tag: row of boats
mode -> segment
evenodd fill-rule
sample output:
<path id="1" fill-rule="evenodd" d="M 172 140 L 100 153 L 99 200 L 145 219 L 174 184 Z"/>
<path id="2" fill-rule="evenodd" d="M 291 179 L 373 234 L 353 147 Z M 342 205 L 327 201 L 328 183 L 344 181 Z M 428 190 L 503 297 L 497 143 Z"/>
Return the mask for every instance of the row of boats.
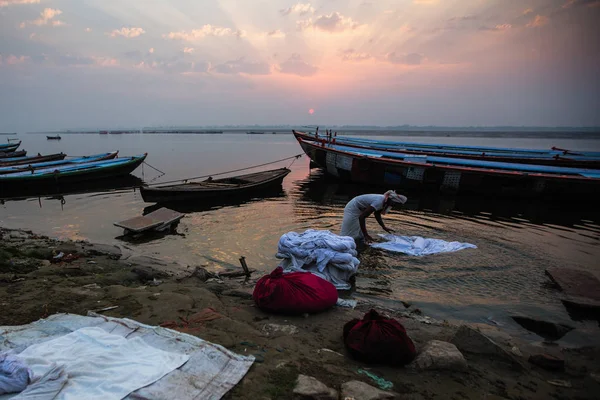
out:
<path id="1" fill-rule="evenodd" d="M 488 194 L 514 196 L 542 196 L 547 195 L 600 194 L 600 152 L 584 151 L 573 151 L 557 148 L 547 149 L 526 149 L 447 145 L 388 141 L 342 136 L 328 132 L 320 135 L 318 129 L 313 133 L 293 131 L 298 143 L 314 164 L 322 169 L 328 174 L 344 180 L 358 183 L 396 187 L 440 190 L 444 192 Z"/>

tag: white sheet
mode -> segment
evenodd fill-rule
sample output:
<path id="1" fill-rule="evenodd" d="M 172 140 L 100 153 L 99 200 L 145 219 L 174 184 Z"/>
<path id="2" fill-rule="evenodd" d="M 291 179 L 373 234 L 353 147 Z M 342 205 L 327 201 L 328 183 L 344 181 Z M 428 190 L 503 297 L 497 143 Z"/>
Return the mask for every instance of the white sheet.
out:
<path id="1" fill-rule="evenodd" d="M 62 337 L 82 328 L 94 327 L 129 340 L 136 338 L 141 340 L 147 345 L 165 352 L 182 354 L 189 356 L 189 360 L 182 366 L 170 372 L 156 382 L 132 392 L 125 398 L 138 400 L 143 398 L 156 400 L 179 399 L 219 399 L 235 386 L 245 375 L 254 361 L 254 357 L 238 355 L 220 346 L 203 340 L 197 337 L 160 327 L 145 325 L 129 319 L 113 318 L 91 313 L 89 317 L 70 314 L 57 314 L 30 324 L 21 326 L 0 326 L 0 351 L 12 349 L 18 353 L 29 347 Z M 14 395 L 0 396 L 0 400 L 10 399 Z M 81 398 L 88 399 L 87 395 Z"/>
<path id="2" fill-rule="evenodd" d="M 391 234 L 380 234 L 379 236 L 388 241 L 374 244 L 370 247 L 382 249 L 393 252 L 398 252 L 416 256 L 421 256 L 447 252 L 453 252 L 470 248 L 477 248 L 477 246 L 468 243 L 452 242 L 436 239 L 427 239 L 417 236 L 398 236 Z"/>
<path id="3" fill-rule="evenodd" d="M 310 229 L 301 234 L 290 232 L 282 235 L 279 241 L 277 257 L 283 260 L 281 264 L 285 273 L 297 271 L 310 272 L 332 283 L 337 289 L 344 290 L 350 289 L 351 285 L 348 281 L 352 275 L 356 274 L 360 262 L 356 257 L 356 244 L 351 237 L 337 235 L 327 231 L 319 231 Z"/>
<path id="4" fill-rule="evenodd" d="M 101 400 L 122 399 L 133 391 L 153 383 L 183 364 L 189 359 L 188 355 L 166 352 L 152 347 L 139 338 L 126 339 L 121 336 L 108 333 L 101 328 L 86 327 L 53 340 L 32 345 L 18 355 L 32 370 L 35 376 L 45 375 L 56 365 L 63 367 L 68 376 L 67 383 L 56 396 L 57 400 L 74 400 L 78 399 Z"/>

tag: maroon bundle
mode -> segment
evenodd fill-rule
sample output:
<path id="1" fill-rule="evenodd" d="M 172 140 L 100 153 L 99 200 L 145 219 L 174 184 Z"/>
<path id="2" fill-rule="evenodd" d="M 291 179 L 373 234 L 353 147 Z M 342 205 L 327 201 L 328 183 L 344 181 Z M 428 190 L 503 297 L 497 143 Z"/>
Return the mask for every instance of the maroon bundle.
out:
<path id="1" fill-rule="evenodd" d="M 337 291 L 334 285 L 327 281 L 311 273 L 295 272 L 284 274 L 282 267 L 277 267 L 272 273 L 261 278 L 256 285 L 253 294 L 254 301 L 260 309 L 266 311 L 291 314 L 319 312 L 331 307 L 336 304 L 338 297 Z"/>
<path id="2" fill-rule="evenodd" d="M 409 363 L 415 358 L 416 354 L 415 346 L 402 325 L 394 319 L 386 318 L 377 313 L 374 309 L 364 315 L 363 320 L 355 319 L 345 324 L 343 334 L 345 345 L 350 354 L 356 359 L 363 362 L 393 365 L 404 365 Z"/>

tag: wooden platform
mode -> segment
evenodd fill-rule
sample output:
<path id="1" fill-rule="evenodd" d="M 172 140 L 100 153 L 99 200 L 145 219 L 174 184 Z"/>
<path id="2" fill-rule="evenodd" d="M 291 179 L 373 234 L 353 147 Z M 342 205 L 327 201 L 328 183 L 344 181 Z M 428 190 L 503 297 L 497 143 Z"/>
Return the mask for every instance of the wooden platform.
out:
<path id="1" fill-rule="evenodd" d="M 581 270 L 566 268 L 548 268 L 545 273 L 560 287 L 567 297 L 563 300 L 568 303 L 585 307 L 590 307 L 595 308 L 600 307 L 600 280 L 593 274 L 589 272 Z"/>
<path id="2" fill-rule="evenodd" d="M 150 230 L 156 230 L 160 231 L 169 227 L 183 218 L 184 214 L 179 213 L 163 207 L 155 211 L 144 216 L 139 216 L 123 221 L 114 223 L 115 226 L 120 227 L 126 230 L 126 232 L 139 233 Z"/>

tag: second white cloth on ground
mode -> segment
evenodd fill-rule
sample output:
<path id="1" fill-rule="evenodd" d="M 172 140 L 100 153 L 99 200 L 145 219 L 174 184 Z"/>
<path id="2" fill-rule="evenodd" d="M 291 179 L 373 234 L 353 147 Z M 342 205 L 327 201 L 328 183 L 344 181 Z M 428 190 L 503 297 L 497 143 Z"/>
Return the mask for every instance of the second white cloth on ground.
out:
<path id="1" fill-rule="evenodd" d="M 282 259 L 281 265 L 285 272 L 310 272 L 330 282 L 339 290 L 348 290 L 351 286 L 349 280 L 352 275 L 356 274 L 360 261 L 356 258 L 357 254 L 355 241 L 350 237 L 337 235 L 327 230 L 323 231 L 309 229 L 303 233 L 289 232 L 281 236 L 276 257 Z"/>
<path id="2" fill-rule="evenodd" d="M 379 236 L 385 239 L 386 242 L 374 244 L 370 247 L 382 249 L 393 252 L 397 252 L 415 256 L 421 256 L 434 254 L 438 253 L 453 252 L 464 249 L 473 248 L 478 248 L 474 245 L 469 243 L 462 243 L 454 241 L 450 242 L 438 239 L 428 239 L 417 236 L 398 236 L 391 234 L 380 234 Z"/>

